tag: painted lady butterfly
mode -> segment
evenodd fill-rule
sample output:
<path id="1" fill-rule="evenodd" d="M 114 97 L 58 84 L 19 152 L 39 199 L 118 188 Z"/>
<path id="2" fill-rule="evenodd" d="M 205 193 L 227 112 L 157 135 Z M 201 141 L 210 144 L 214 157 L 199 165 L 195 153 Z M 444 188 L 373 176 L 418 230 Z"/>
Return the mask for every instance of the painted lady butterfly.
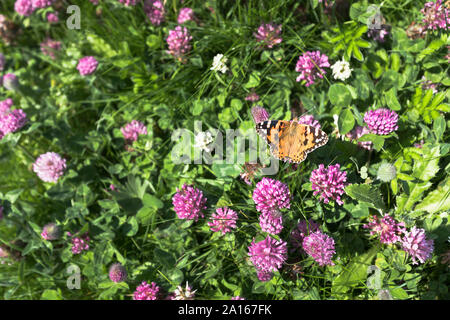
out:
<path id="1" fill-rule="evenodd" d="M 260 136 L 264 138 L 269 145 L 272 155 L 276 158 L 280 160 L 296 163 L 299 163 L 305 160 L 308 154 L 317 148 L 325 145 L 328 141 L 328 136 L 320 129 L 313 126 L 298 123 L 295 119 L 291 121 L 280 120 L 268 121 L 264 121 L 256 124 L 256 130 Z"/>

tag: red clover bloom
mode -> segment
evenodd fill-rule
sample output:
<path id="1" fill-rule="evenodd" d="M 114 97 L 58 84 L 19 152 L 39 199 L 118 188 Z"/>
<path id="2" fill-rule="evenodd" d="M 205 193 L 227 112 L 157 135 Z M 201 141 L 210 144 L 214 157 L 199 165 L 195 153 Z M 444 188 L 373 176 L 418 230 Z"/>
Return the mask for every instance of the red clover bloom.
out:
<path id="1" fill-rule="evenodd" d="M 305 237 L 303 241 L 302 246 L 305 252 L 315 260 L 320 266 L 329 265 L 334 265 L 332 258 L 335 253 L 335 244 L 333 238 L 332 238 L 318 230 Z"/>
<path id="2" fill-rule="evenodd" d="M 305 237 L 314 232 L 319 230 L 319 225 L 316 223 L 311 219 L 307 220 L 309 221 L 304 220 L 300 221 L 297 225 L 295 229 L 293 229 L 290 235 L 290 242 L 293 247 L 293 251 L 299 250 L 299 253 L 303 252 L 302 248 L 302 244 Z"/>
<path id="3" fill-rule="evenodd" d="M 420 10 L 424 16 L 423 22 L 425 26 L 425 28 L 431 30 L 435 30 L 439 29 L 448 30 L 450 26 L 450 10 L 445 6 L 447 5 L 442 5 L 442 0 L 436 0 L 435 2 L 431 1 L 425 3 L 424 8 Z"/>
<path id="4" fill-rule="evenodd" d="M 386 214 L 380 220 L 377 216 L 373 216 L 371 220 L 368 224 L 362 226 L 364 227 L 362 228 L 371 229 L 370 235 L 378 234 L 380 238 L 380 243 L 391 244 L 397 242 L 401 240 L 401 235 L 405 233 L 406 229 L 404 228 L 405 224 L 402 222 L 398 223 L 390 216 Z"/>
<path id="5" fill-rule="evenodd" d="M 42 238 L 50 241 L 59 239 L 61 235 L 61 228 L 57 225 L 54 223 L 50 223 L 46 225 L 45 225 L 41 234 Z"/>
<path id="6" fill-rule="evenodd" d="M 78 63 L 77 68 L 79 71 L 80 75 L 84 76 L 89 75 L 96 71 L 98 65 L 98 61 L 92 56 L 88 56 L 81 58 Z"/>
<path id="7" fill-rule="evenodd" d="M 418 264 L 417 260 L 422 263 L 431 258 L 434 247 L 434 240 L 426 238 L 425 230 L 420 228 L 413 226 L 410 232 L 406 233 L 401 240 L 402 249 L 407 252 L 411 256 L 413 261 L 412 264 Z"/>
<path id="8" fill-rule="evenodd" d="M 396 112 L 385 108 L 379 108 L 381 109 L 367 111 L 364 116 L 364 122 L 369 126 L 370 132 L 375 134 L 382 135 L 387 135 L 397 130 L 398 128 L 397 122 L 398 120 L 398 116 Z"/>
<path id="9" fill-rule="evenodd" d="M 14 7 L 16 12 L 20 15 L 23 16 L 29 16 L 33 13 L 35 9 L 33 7 L 31 0 L 17 0 L 15 3 Z"/>
<path id="10" fill-rule="evenodd" d="M 162 2 L 158 0 L 146 0 L 144 4 L 144 11 L 146 15 L 150 21 L 153 25 L 158 26 L 164 21 L 165 14 L 165 10 L 164 6 Z"/>
<path id="11" fill-rule="evenodd" d="M 297 122 L 301 124 L 304 124 L 312 126 L 320 129 L 321 127 L 320 123 L 313 117 L 315 116 L 309 115 L 305 115 L 298 118 Z"/>
<path id="12" fill-rule="evenodd" d="M 251 110 L 252 115 L 255 122 L 256 123 L 267 121 L 269 118 L 269 113 L 263 107 L 256 105 L 258 106 L 254 106 Z"/>
<path id="13" fill-rule="evenodd" d="M 125 140 L 132 142 L 138 140 L 138 136 L 141 135 L 146 135 L 147 133 L 147 129 L 145 125 L 141 122 L 136 120 L 132 120 L 132 121 L 120 129 L 123 135 Z"/>
<path id="14" fill-rule="evenodd" d="M 126 6 L 134 6 L 141 0 L 120 0 L 118 1 Z"/>
<path id="15" fill-rule="evenodd" d="M 177 19 L 178 24 L 182 24 L 185 22 L 189 21 L 194 20 L 194 13 L 192 9 L 190 8 L 182 8 L 180 11 L 180 12 Z"/>
<path id="16" fill-rule="evenodd" d="M 66 168 L 66 160 L 62 158 L 59 154 L 52 152 L 48 152 L 39 156 L 33 165 L 33 171 L 37 174 L 39 178 L 45 182 L 56 182 L 63 174 Z"/>
<path id="17" fill-rule="evenodd" d="M 356 126 L 355 129 L 354 129 L 346 134 L 346 137 L 350 139 L 350 141 L 356 140 L 360 138 L 365 135 L 370 133 L 370 130 L 366 127 L 360 126 Z M 358 146 L 367 150 L 372 150 L 374 144 L 370 141 L 362 141 L 357 143 Z"/>
<path id="18" fill-rule="evenodd" d="M 53 59 L 56 59 L 55 52 L 60 50 L 61 48 L 61 43 L 60 41 L 56 41 L 49 38 L 48 37 L 45 41 L 40 44 L 40 46 L 41 50 L 44 55 L 49 56 Z"/>
<path id="19" fill-rule="evenodd" d="M 160 293 L 160 287 L 156 285 L 155 281 L 150 284 L 149 284 L 145 281 L 143 281 L 136 289 L 136 290 L 133 295 L 133 300 L 157 300 Z"/>
<path id="20" fill-rule="evenodd" d="M 207 223 L 211 227 L 211 231 L 216 232 L 221 232 L 223 236 L 225 233 L 230 232 L 232 228 L 236 228 L 236 221 L 238 217 L 236 212 L 226 207 L 223 208 L 217 208 L 215 213 L 212 214 L 211 220 L 213 221 Z"/>
<path id="21" fill-rule="evenodd" d="M 259 223 L 263 231 L 274 235 L 278 234 L 282 231 L 283 227 L 282 222 L 283 224 L 282 216 L 276 217 L 275 217 L 269 212 L 263 212 L 259 217 Z"/>
<path id="22" fill-rule="evenodd" d="M 257 210 L 262 213 L 269 213 L 277 217 L 280 215 L 279 209 L 286 208 L 290 208 L 290 194 L 288 186 L 280 181 L 269 178 L 264 177 L 261 181 L 257 183 L 253 193 L 252 197 L 256 205 Z"/>
<path id="23" fill-rule="evenodd" d="M 51 6 L 54 1 L 55 0 L 32 0 L 32 5 L 34 9 L 45 8 Z"/>
<path id="24" fill-rule="evenodd" d="M 306 80 L 306 87 L 308 87 L 313 84 L 314 84 L 317 78 L 323 78 L 325 71 L 321 68 L 327 67 L 331 67 L 328 61 L 328 57 L 324 54 L 321 54 L 320 51 L 308 51 L 301 55 L 298 59 L 295 70 L 296 71 L 301 73 L 296 79 L 297 83 L 302 80 Z"/>
<path id="25" fill-rule="evenodd" d="M 11 73 L 8 73 L 3 76 L 3 84 L 4 88 L 8 90 L 13 91 L 17 90 L 19 88 L 19 84 L 17 76 Z"/>
<path id="26" fill-rule="evenodd" d="M 344 201 L 341 201 L 340 195 L 344 194 L 344 188 L 346 184 L 347 176 L 346 172 L 340 170 L 340 163 L 333 166 L 329 166 L 325 169 L 324 165 L 320 164 L 318 169 L 313 170 L 310 177 L 310 181 L 312 182 L 312 189 L 315 190 L 313 194 L 316 195 L 320 193 L 320 200 L 323 200 L 324 203 L 329 203 L 330 199 L 335 200 L 338 204 L 342 205 Z"/>
<path id="27" fill-rule="evenodd" d="M 67 235 L 73 238 L 71 239 L 72 245 L 71 250 L 73 254 L 79 254 L 83 251 L 89 250 L 89 243 L 90 239 L 87 232 L 83 235 L 80 237 L 72 237 L 72 233 L 68 232 Z"/>
<path id="28" fill-rule="evenodd" d="M 59 22 L 58 12 L 52 12 L 47 14 L 47 21 L 52 24 Z"/>
<path id="29" fill-rule="evenodd" d="M 119 263 L 115 263 L 113 264 L 112 264 L 109 270 L 109 278 L 114 282 L 120 282 L 125 281 L 127 277 L 127 273 L 125 267 L 121 266 L 123 265 Z"/>
<path id="30" fill-rule="evenodd" d="M 184 57 L 191 49 L 190 41 L 192 40 L 192 36 L 190 36 L 188 29 L 185 27 L 178 26 L 173 30 L 169 30 L 169 35 L 166 40 L 169 48 L 168 53 L 170 54 L 180 61 L 184 61 Z"/>
<path id="31" fill-rule="evenodd" d="M 4 113 L 0 109 L 0 139 L 5 135 L 9 133 L 13 133 L 23 127 L 27 121 L 25 112 L 21 109 L 17 109 L 11 111 L 9 110 L 3 111 Z M 4 109 L 9 104 L 9 100 L 0 107 Z"/>
<path id="32" fill-rule="evenodd" d="M 262 43 L 269 48 L 272 48 L 273 46 L 282 42 L 282 39 L 280 35 L 282 27 L 283 26 L 270 23 L 266 24 L 261 24 L 257 31 L 254 35 L 257 41 Z"/>
<path id="33" fill-rule="evenodd" d="M 184 184 L 181 189 L 177 188 L 177 192 L 173 196 L 172 200 L 174 207 L 174 209 L 180 219 L 192 220 L 197 221 L 199 217 L 203 218 L 204 216 L 202 210 L 206 209 L 207 198 L 204 196 L 202 191 L 192 186 Z"/>
<path id="34" fill-rule="evenodd" d="M 283 240 L 278 241 L 274 239 L 267 235 L 266 239 L 256 243 L 253 241 L 249 247 L 249 253 L 250 259 L 254 265 L 257 270 L 263 272 L 267 273 L 274 272 L 281 268 L 282 264 L 286 261 L 287 257 L 287 244 Z"/>

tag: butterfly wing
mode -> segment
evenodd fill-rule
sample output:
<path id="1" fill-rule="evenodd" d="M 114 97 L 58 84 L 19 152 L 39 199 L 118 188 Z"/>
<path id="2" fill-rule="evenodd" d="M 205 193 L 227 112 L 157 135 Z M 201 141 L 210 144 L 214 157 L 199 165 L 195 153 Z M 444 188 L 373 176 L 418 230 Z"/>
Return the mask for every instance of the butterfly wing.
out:
<path id="1" fill-rule="evenodd" d="M 293 137 L 290 142 L 289 155 L 290 161 L 295 163 L 299 163 L 305 160 L 307 156 L 307 154 L 320 147 L 324 145 L 328 142 L 328 137 L 325 132 L 318 128 L 310 125 L 300 124 L 296 122 L 292 122 L 292 125 L 290 129 L 290 135 Z"/>
<path id="2" fill-rule="evenodd" d="M 260 136 L 264 138 L 269 145 L 272 155 L 276 158 L 283 161 L 287 161 L 295 163 L 299 163 L 305 160 L 308 153 L 326 144 L 328 140 L 328 136 L 320 129 L 315 127 L 303 124 L 293 121 L 283 121 L 267 121 L 261 122 L 256 125 L 256 130 Z"/>

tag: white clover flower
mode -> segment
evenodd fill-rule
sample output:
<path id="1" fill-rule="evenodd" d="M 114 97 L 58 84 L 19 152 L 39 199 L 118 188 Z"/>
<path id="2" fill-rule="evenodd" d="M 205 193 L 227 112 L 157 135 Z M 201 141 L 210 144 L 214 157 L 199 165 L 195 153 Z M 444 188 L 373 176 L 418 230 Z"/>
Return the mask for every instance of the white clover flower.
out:
<path id="1" fill-rule="evenodd" d="M 210 70 L 215 71 L 219 71 L 223 73 L 225 73 L 228 69 L 227 65 L 226 67 L 226 63 L 228 60 L 229 59 L 222 54 L 218 54 L 214 57 L 212 67 L 211 66 Z"/>
<path id="2" fill-rule="evenodd" d="M 195 148 L 199 148 L 208 152 L 210 152 L 212 149 L 210 144 L 214 141 L 210 132 L 199 132 L 195 137 L 195 142 L 194 146 Z"/>
<path id="3" fill-rule="evenodd" d="M 195 296 L 195 293 L 197 290 L 192 291 L 192 289 L 188 284 L 188 282 L 186 282 L 186 288 L 184 289 L 180 286 L 179 285 L 175 291 L 174 290 L 174 295 L 173 300 L 193 300 Z"/>
<path id="4" fill-rule="evenodd" d="M 343 81 L 349 78 L 353 69 L 350 68 L 350 66 L 349 62 L 348 62 L 343 59 L 340 61 L 338 61 L 333 65 L 331 67 L 334 79 L 338 79 L 342 81 Z"/>

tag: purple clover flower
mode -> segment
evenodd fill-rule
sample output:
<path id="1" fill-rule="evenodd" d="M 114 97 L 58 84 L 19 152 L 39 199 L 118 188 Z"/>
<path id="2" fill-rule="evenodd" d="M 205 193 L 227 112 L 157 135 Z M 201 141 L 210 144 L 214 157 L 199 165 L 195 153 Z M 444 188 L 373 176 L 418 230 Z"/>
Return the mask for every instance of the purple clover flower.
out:
<path id="1" fill-rule="evenodd" d="M 298 118 L 297 122 L 301 124 L 304 124 L 312 126 L 320 129 L 321 127 L 320 123 L 313 117 L 315 116 L 309 115 L 304 115 L 299 118 Z"/>
<path id="2" fill-rule="evenodd" d="M 80 237 L 72 237 L 72 234 L 68 231 L 67 235 L 73 238 L 71 239 L 72 245 L 71 250 L 73 254 L 79 254 L 85 251 L 89 250 L 89 245 L 90 239 L 87 232 L 83 235 Z"/>
<path id="3" fill-rule="evenodd" d="M 147 129 L 145 125 L 141 122 L 136 120 L 133 120 L 120 129 L 123 135 L 125 140 L 132 142 L 138 140 L 138 136 L 141 135 L 146 135 L 147 133 Z"/>
<path id="4" fill-rule="evenodd" d="M 96 70 L 98 65 L 98 61 L 92 56 L 88 56 L 81 58 L 78 63 L 77 68 L 79 71 L 80 75 L 84 76 L 92 74 Z"/>
<path id="5" fill-rule="evenodd" d="M 251 112 L 255 123 L 266 121 L 269 119 L 269 113 L 262 107 L 257 105 L 257 106 L 252 107 Z"/>
<path id="6" fill-rule="evenodd" d="M 295 71 L 302 73 L 296 78 L 297 83 L 302 80 L 306 80 L 306 88 L 315 83 L 318 78 L 323 78 L 323 76 L 326 72 L 321 68 L 327 67 L 331 67 L 328 61 L 328 57 L 324 54 L 321 54 L 320 51 L 306 51 L 303 55 L 299 56 L 296 66 Z"/>
<path id="7" fill-rule="evenodd" d="M 346 137 L 350 139 L 350 141 L 356 140 L 365 135 L 370 133 L 370 130 L 366 127 L 360 126 L 356 126 L 355 129 L 354 129 L 346 134 Z M 370 141 L 360 141 L 362 142 L 357 142 L 358 146 L 365 149 L 370 151 L 373 147 L 373 143 Z"/>
<path id="8" fill-rule="evenodd" d="M 35 8 L 34 8 L 32 3 L 31 0 L 17 0 L 15 3 L 14 7 L 16 12 L 20 15 L 23 16 L 29 16 L 34 12 Z"/>
<path id="9" fill-rule="evenodd" d="M 47 56 L 49 56 L 53 59 L 56 59 L 55 52 L 60 50 L 61 48 L 61 42 L 59 41 L 52 40 L 51 38 L 47 38 L 45 41 L 40 44 L 40 48 L 43 54 Z"/>
<path id="10" fill-rule="evenodd" d="M 159 296 L 160 292 L 160 287 L 156 285 L 155 281 L 150 283 L 152 284 L 148 284 L 145 280 L 136 288 L 136 290 L 133 295 L 133 300 L 157 300 Z"/>
<path id="11" fill-rule="evenodd" d="M 120 282 L 125 281 L 127 277 L 127 273 L 125 267 L 121 266 L 123 265 L 119 263 L 115 263 L 113 264 L 112 264 L 109 270 L 109 278 L 114 282 Z"/>
<path id="12" fill-rule="evenodd" d="M 172 200 L 174 207 L 174 209 L 180 219 L 193 220 L 197 222 L 199 217 L 203 218 L 204 216 L 202 210 L 206 209 L 207 198 L 204 196 L 202 191 L 192 186 L 184 184 L 181 189 L 177 188 L 177 192 L 173 196 Z"/>
<path id="13" fill-rule="evenodd" d="M 420 228 L 413 226 L 410 232 L 406 233 L 401 240 L 402 249 L 406 252 L 411 256 L 413 261 L 412 264 L 418 264 L 417 260 L 422 263 L 431 258 L 434 247 L 434 240 L 426 238 L 425 230 Z"/>
<path id="14" fill-rule="evenodd" d="M 436 29 L 448 30 L 450 25 L 450 10 L 446 6 L 442 4 L 442 0 L 436 0 L 436 2 L 430 1 L 425 4 L 423 9 L 421 9 L 421 12 L 424 16 L 423 22 L 426 29 L 431 30 L 438 30 Z"/>
<path id="15" fill-rule="evenodd" d="M 272 48 L 273 46 L 282 42 L 282 37 L 280 36 L 282 28 L 282 26 L 271 23 L 267 23 L 269 24 L 261 24 L 257 31 L 257 32 L 254 33 L 256 40 L 269 48 Z"/>
<path id="16" fill-rule="evenodd" d="M 257 276 L 260 281 L 265 282 L 272 280 L 273 274 L 272 272 L 258 271 L 257 272 Z"/>
<path id="17" fill-rule="evenodd" d="M 173 30 L 169 30 L 169 35 L 166 40 L 169 48 L 168 53 L 170 54 L 180 61 L 184 61 L 184 57 L 191 49 L 190 41 L 192 40 L 192 36 L 190 36 L 188 29 L 185 27 L 178 26 Z"/>
<path id="18" fill-rule="evenodd" d="M 146 15 L 150 21 L 154 26 L 159 26 L 164 20 L 165 14 L 165 10 L 164 6 L 162 2 L 158 0 L 146 0 L 144 4 L 144 11 Z"/>
<path id="19" fill-rule="evenodd" d="M 39 178 L 45 182 L 51 182 L 55 183 L 63 175 L 66 168 L 66 160 L 62 158 L 59 154 L 52 152 L 48 152 L 44 154 L 41 154 L 33 164 L 33 171 L 37 174 Z"/>
<path id="20" fill-rule="evenodd" d="M 134 6 L 141 0 L 120 0 L 118 1 L 126 6 Z"/>
<path id="21" fill-rule="evenodd" d="M 55 0 L 32 0 L 32 3 L 33 9 L 37 9 L 44 8 L 51 6 L 54 1 Z"/>
<path id="22" fill-rule="evenodd" d="M 382 135 L 387 135 L 397 130 L 398 128 L 397 122 L 398 120 L 398 116 L 396 112 L 385 108 L 379 108 L 381 109 L 367 111 L 364 116 L 364 122 L 369 126 L 370 132 L 375 134 Z"/>
<path id="23" fill-rule="evenodd" d="M 282 226 L 283 221 L 282 216 L 276 217 L 275 217 L 269 212 L 263 212 L 259 217 L 259 223 L 261 227 L 262 231 L 275 235 L 280 233 L 283 228 L 283 224 Z"/>
<path id="24" fill-rule="evenodd" d="M 236 212 L 226 207 L 223 208 L 217 208 L 215 213 L 212 214 L 211 220 L 213 221 L 207 223 L 211 227 L 211 231 L 216 232 L 221 232 L 223 236 L 225 233 L 230 232 L 232 228 L 236 228 L 236 221 L 238 217 Z"/>
<path id="25" fill-rule="evenodd" d="M 41 234 L 42 238 L 50 241 L 59 239 L 59 238 L 61 235 L 61 229 L 57 224 L 53 223 L 48 223 L 50 224 L 45 225 Z"/>
<path id="26" fill-rule="evenodd" d="M 249 253 L 250 259 L 258 271 L 266 273 L 274 272 L 281 268 L 282 264 L 286 261 L 287 257 L 287 247 L 286 242 L 282 241 L 283 240 L 278 241 L 274 239 L 267 235 L 266 239 L 256 243 L 253 241 L 249 248 Z"/>
<path id="27" fill-rule="evenodd" d="M 180 25 L 188 21 L 194 20 L 194 11 L 190 8 L 181 8 L 177 19 L 178 24 L 180 24 Z"/>
<path id="28" fill-rule="evenodd" d="M 333 239 L 320 231 L 316 231 L 305 237 L 303 241 L 302 246 L 305 252 L 315 260 L 320 266 L 329 265 L 334 265 L 332 258 L 335 253 L 335 244 Z"/>
<path id="29" fill-rule="evenodd" d="M 329 203 L 330 199 L 334 200 L 340 205 L 344 204 L 340 197 L 344 192 L 344 188 L 346 184 L 347 176 L 346 172 L 340 170 L 340 163 L 333 166 L 329 166 L 325 169 L 324 165 L 320 164 L 318 169 L 313 170 L 310 177 L 310 181 L 312 182 L 312 188 L 314 191 L 314 195 L 320 194 L 320 200 L 323 200 L 324 203 Z"/>
<path id="30" fill-rule="evenodd" d="M 290 238 L 290 242 L 293 248 L 292 252 L 293 251 L 297 251 L 300 253 L 304 252 L 303 251 L 302 244 L 305 237 L 314 232 L 319 230 L 319 226 L 314 220 L 310 219 L 308 221 L 304 220 L 300 221 L 297 225 L 296 228 L 291 231 Z"/>
<path id="31" fill-rule="evenodd" d="M 270 213 L 275 217 L 279 216 L 279 210 L 283 208 L 290 208 L 290 194 L 288 186 L 280 181 L 269 178 L 264 178 L 259 182 L 257 183 L 253 193 L 252 197 L 256 205 L 257 210 L 262 213 Z"/>
<path id="32" fill-rule="evenodd" d="M 404 228 L 405 224 L 402 222 L 398 223 L 390 216 L 386 214 L 380 220 L 377 216 L 373 216 L 371 221 L 367 224 L 363 225 L 363 228 L 371 229 L 370 235 L 374 235 L 376 234 L 380 236 L 380 243 L 391 244 L 397 242 L 401 240 L 401 235 L 405 233 L 406 229 Z"/>

